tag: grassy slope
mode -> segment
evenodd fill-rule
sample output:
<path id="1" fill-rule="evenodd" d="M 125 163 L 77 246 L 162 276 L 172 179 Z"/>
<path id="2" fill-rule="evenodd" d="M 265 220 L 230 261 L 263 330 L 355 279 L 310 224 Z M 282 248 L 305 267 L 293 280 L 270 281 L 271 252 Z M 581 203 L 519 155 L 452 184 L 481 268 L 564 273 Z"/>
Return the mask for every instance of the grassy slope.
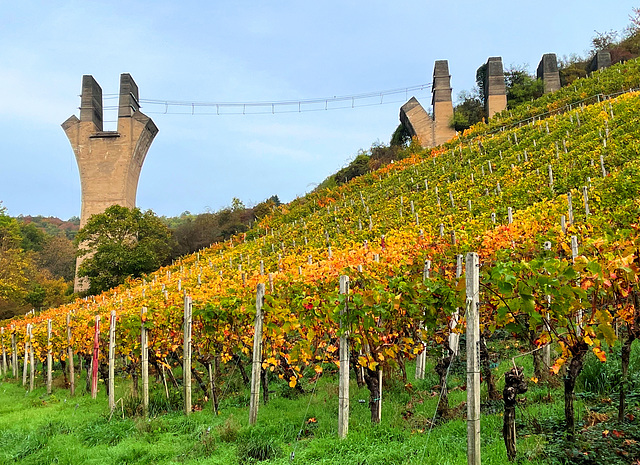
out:
<path id="1" fill-rule="evenodd" d="M 466 460 L 466 424 L 464 407 L 457 418 L 429 431 L 428 426 L 438 401 L 433 389 L 438 380 L 431 367 L 427 367 L 427 379 L 414 382 L 407 388 L 396 382 L 384 394 L 383 422 L 378 426 L 370 426 L 368 406 L 358 399 L 368 399 L 368 391 L 352 382 L 350 431 L 347 440 L 337 440 L 337 379 L 331 375 L 320 378 L 315 394 L 308 393 L 292 399 L 282 396 L 288 392 L 283 384 L 272 383 L 275 393 L 271 402 L 260 409 L 258 427 L 247 428 L 248 409 L 246 405 L 247 393 L 243 390 L 226 394 L 221 403 L 221 415 L 214 417 L 207 402 L 203 410 L 186 417 L 180 412 L 169 413 L 147 421 L 140 418 L 126 418 L 116 415 L 109 421 L 104 390 L 94 402 L 87 394 L 71 398 L 65 389 L 56 390 L 52 396 L 47 396 L 41 386 L 27 395 L 22 387 L 12 382 L 0 383 L 0 463 L 42 464 L 47 463 L 156 463 L 160 464 L 183 463 L 232 464 L 238 461 L 236 449 L 256 437 L 258 442 L 272 444 L 279 452 L 277 457 L 267 463 L 280 464 L 290 463 L 290 453 L 295 450 L 295 464 L 459 464 Z M 502 420 L 499 407 L 489 405 L 482 417 L 483 464 L 501 464 L 507 460 L 501 435 Z M 561 394 L 556 392 L 553 403 L 528 402 L 522 412 L 523 416 L 559 419 Z M 532 457 L 540 452 L 543 438 L 535 435 L 520 440 L 519 447 L 524 457 Z M 451 373 L 450 387 L 463 385 L 464 367 L 460 366 Z M 456 389 L 450 395 L 450 404 L 457 407 L 466 399 L 466 392 Z M 531 399 L 541 399 L 547 392 L 541 388 L 529 392 Z M 117 396 L 123 395 L 130 388 L 122 383 Z M 507 371 L 510 361 L 505 360 L 498 371 Z M 317 422 L 306 422 L 313 417 Z M 302 428 L 300 439 L 295 441 Z"/>

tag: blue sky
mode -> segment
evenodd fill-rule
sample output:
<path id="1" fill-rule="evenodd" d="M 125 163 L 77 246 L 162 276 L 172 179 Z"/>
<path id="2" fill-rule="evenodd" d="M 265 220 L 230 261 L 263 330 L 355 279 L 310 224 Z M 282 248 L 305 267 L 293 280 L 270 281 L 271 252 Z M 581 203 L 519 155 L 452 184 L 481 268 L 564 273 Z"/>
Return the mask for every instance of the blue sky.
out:
<path id="1" fill-rule="evenodd" d="M 586 53 L 595 31 L 622 30 L 635 3 L 630 0 L 604 1 L 539 1 L 535 2 L 491 1 L 283 1 L 107 1 L 12 2 L 0 0 L 2 23 L 0 35 L 0 199 L 11 214 L 57 216 L 66 219 L 80 212 L 80 183 L 75 158 L 60 124 L 78 110 L 82 74 L 93 74 L 106 94 L 118 93 L 119 75 L 128 71 L 138 84 L 141 99 L 220 102 L 280 101 L 357 94 L 431 83 L 434 60 L 449 59 L 454 96 L 474 85 L 475 71 L 489 56 L 502 56 L 505 65 L 527 65 L 533 73 L 543 53 Z M 398 122 L 398 112 L 405 95 L 388 96 L 393 103 L 342 110 L 260 115 L 194 115 L 160 114 L 164 108 L 145 104 L 141 110 L 153 118 L 160 131 L 149 151 L 139 180 L 137 205 L 171 217 L 187 210 L 196 213 L 227 206 L 235 196 L 250 206 L 276 193 L 285 202 L 303 194 L 376 141 L 387 143 Z M 430 102 L 429 92 L 414 93 L 426 107 Z M 115 121 L 115 112 L 105 112 L 105 121 Z M 105 123 L 105 129 L 115 129 L 115 123 Z"/>

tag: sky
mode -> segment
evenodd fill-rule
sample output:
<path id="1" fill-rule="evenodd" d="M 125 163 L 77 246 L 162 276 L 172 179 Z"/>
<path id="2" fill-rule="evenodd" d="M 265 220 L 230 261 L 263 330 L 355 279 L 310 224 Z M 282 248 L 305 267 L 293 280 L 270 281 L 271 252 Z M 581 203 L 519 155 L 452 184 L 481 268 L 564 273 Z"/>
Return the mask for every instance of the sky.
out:
<path id="1" fill-rule="evenodd" d="M 586 54 L 595 31 L 623 30 L 636 1 L 628 0 L 605 1 L 581 0 L 518 2 L 511 0 L 333 1 L 276 0 L 194 1 L 0 1 L 0 200 L 10 215 L 79 216 L 81 202 L 80 181 L 73 151 L 60 125 L 79 110 L 82 75 L 92 74 L 106 95 L 118 93 L 120 73 L 130 73 L 138 85 L 143 112 L 153 119 L 159 130 L 145 160 L 138 185 L 137 206 L 166 216 L 214 211 L 229 205 L 235 196 L 249 207 L 275 194 L 284 202 L 305 194 L 374 143 L 386 143 L 397 126 L 399 107 L 413 95 L 427 108 L 432 98 L 428 89 L 354 101 L 354 108 L 324 110 L 322 104 L 304 108 L 319 110 L 284 113 L 216 115 L 215 107 L 200 108 L 192 115 L 189 107 L 154 105 L 143 100 L 194 102 L 278 102 L 357 95 L 432 83 L 434 60 L 448 59 L 454 97 L 475 85 L 475 70 L 491 56 L 502 56 L 505 67 L 526 65 L 533 74 L 543 53 Z M 105 130 L 115 130 L 116 112 L 105 111 Z M 107 107 L 117 100 L 105 100 Z"/>

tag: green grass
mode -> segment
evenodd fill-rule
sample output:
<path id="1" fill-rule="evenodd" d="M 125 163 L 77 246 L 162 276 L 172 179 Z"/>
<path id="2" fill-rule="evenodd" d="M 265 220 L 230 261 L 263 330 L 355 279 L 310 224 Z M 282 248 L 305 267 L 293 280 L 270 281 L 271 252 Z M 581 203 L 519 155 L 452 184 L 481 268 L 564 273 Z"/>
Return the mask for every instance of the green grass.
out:
<path id="1" fill-rule="evenodd" d="M 381 425 L 371 425 L 368 404 L 369 392 L 352 381 L 350 388 L 350 420 L 348 437 L 344 440 L 337 439 L 338 383 L 329 366 L 316 385 L 309 378 L 300 380 L 306 394 L 297 394 L 274 376 L 270 383 L 271 399 L 268 405 L 260 405 L 257 426 L 248 427 L 248 393 L 239 379 L 231 378 L 222 386 L 221 413 L 217 417 L 212 413 L 210 403 L 201 398 L 202 393 L 194 388 L 194 400 L 197 410 L 187 417 L 181 412 L 180 393 L 172 392 L 168 401 L 162 385 L 152 383 L 150 419 L 134 414 L 139 410 L 127 379 L 118 379 L 115 399 L 122 399 L 113 415 L 109 415 L 103 383 L 95 400 L 85 393 L 71 398 L 67 389 L 57 389 L 47 396 L 39 374 L 34 392 L 26 392 L 19 381 L 7 380 L 0 382 L 0 463 L 43 464 L 253 464 L 312 464 L 379 465 L 466 464 L 466 392 L 459 387 L 466 383 L 464 360 L 456 360 L 448 379 L 450 407 L 459 409 L 453 419 L 430 427 L 437 403 L 437 379 L 431 360 L 426 369 L 426 380 L 414 380 L 414 364 L 407 364 L 409 384 L 404 385 L 397 375 L 385 387 L 383 394 L 383 417 Z M 614 391 L 587 390 L 598 379 L 612 379 L 619 368 L 617 358 L 611 355 L 606 365 L 595 365 L 591 357 L 587 360 L 576 402 L 576 415 L 581 434 L 580 450 L 568 446 L 563 440 L 563 394 L 560 377 L 552 385 L 529 383 L 529 390 L 521 399 L 517 413 L 519 460 L 535 464 L 553 463 L 559 457 L 571 453 L 584 457 L 581 451 L 595 448 L 600 455 L 610 441 L 601 431 L 625 428 L 629 435 L 617 439 L 619 444 L 640 430 L 637 418 L 622 425 L 601 424 L 587 429 L 581 422 L 591 409 L 614 418 L 617 401 Z M 483 384 L 483 407 L 481 421 L 482 463 L 506 464 L 506 454 L 502 436 L 502 402 L 486 402 L 486 392 Z M 503 373 L 512 367 L 512 357 L 521 351 L 512 341 L 496 341 L 500 356 L 495 373 L 499 391 L 503 389 Z M 527 379 L 533 375 L 532 358 L 528 356 L 516 359 L 516 364 L 524 366 Z M 632 369 L 636 370 L 640 355 L 640 344 L 635 344 L 632 353 Z M 640 418 L 637 396 L 631 395 L 630 411 Z M 630 388 L 632 394 L 640 388 L 635 375 Z M 619 456 L 612 450 L 610 458 Z M 573 461 L 568 463 L 601 463 Z"/>
<path id="2" fill-rule="evenodd" d="M 275 379 L 271 381 L 272 398 L 268 405 L 261 405 L 257 427 L 248 427 L 247 392 L 243 389 L 229 391 L 221 401 L 221 415 L 214 417 L 209 404 L 200 399 L 194 400 L 202 409 L 187 417 L 179 410 L 146 419 L 136 416 L 122 418 L 120 403 L 113 416 L 109 416 L 103 384 L 96 400 L 85 394 L 71 397 L 66 389 L 56 389 L 50 397 L 40 385 L 32 393 L 26 393 L 21 383 L 8 380 L 0 384 L 0 463 L 45 464 L 103 464 L 233 464 L 258 463 L 256 457 L 272 457 L 259 463 L 278 464 L 457 464 L 466 462 L 466 410 L 461 407 L 459 417 L 428 430 L 438 400 L 432 387 L 438 382 L 431 366 L 427 367 L 427 380 L 413 380 L 413 367 L 409 365 L 411 385 L 405 386 L 399 381 L 392 382 L 383 392 L 383 419 L 381 425 L 371 425 L 368 404 L 369 392 L 352 381 L 349 434 L 346 440 L 337 440 L 337 379 L 329 374 L 321 377 L 313 395 L 313 384 L 305 379 L 306 394 L 293 396 L 285 384 Z M 502 419 L 499 408 L 497 413 L 482 415 L 482 456 L 484 464 L 502 464 L 507 459 L 501 435 Z M 519 440 L 521 457 L 535 458 L 532 463 L 545 463 L 539 456 L 541 439 L 531 436 Z M 526 406 L 524 416 L 548 415 L 560 405 L 531 404 Z M 455 388 L 450 394 L 450 404 L 453 408 L 466 400 L 466 392 Z M 448 382 L 451 388 L 464 384 L 464 373 L 452 373 Z M 129 395 L 130 388 L 124 380 L 119 381 L 115 399 Z M 164 395 L 162 386 L 156 385 L 152 396 Z M 194 398 L 202 394 L 194 390 Z"/>

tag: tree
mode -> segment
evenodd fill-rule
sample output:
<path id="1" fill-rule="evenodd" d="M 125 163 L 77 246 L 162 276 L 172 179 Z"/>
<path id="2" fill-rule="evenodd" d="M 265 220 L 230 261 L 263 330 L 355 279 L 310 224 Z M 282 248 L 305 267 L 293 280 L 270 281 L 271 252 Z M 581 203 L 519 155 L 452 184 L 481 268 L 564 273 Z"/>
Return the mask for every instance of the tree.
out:
<path id="1" fill-rule="evenodd" d="M 408 146 L 411 141 L 411 135 L 408 129 L 404 124 L 400 123 L 394 132 L 391 137 L 390 144 L 391 147 L 404 147 Z"/>
<path id="2" fill-rule="evenodd" d="M 89 294 L 98 293 L 121 284 L 129 277 L 138 277 L 145 273 L 152 272 L 168 262 L 172 248 L 173 237 L 166 225 L 150 210 L 143 212 L 139 208 L 130 209 L 117 205 L 106 208 L 104 213 L 92 216 L 84 227 L 78 232 L 75 241 L 79 248 L 78 255 L 85 257 L 79 270 L 79 276 L 89 278 L 90 285 Z"/>
<path id="3" fill-rule="evenodd" d="M 363 175 L 369 171 L 369 165 L 370 155 L 365 152 L 360 152 L 357 156 L 350 164 L 334 174 L 334 179 L 338 185 L 342 184 L 356 177 Z"/>
<path id="4" fill-rule="evenodd" d="M 487 72 L 487 63 L 485 63 L 479 67 L 476 72 L 476 83 L 478 90 L 478 97 L 484 107 L 485 101 L 485 84 Z"/>
<path id="5" fill-rule="evenodd" d="M 508 108 L 512 108 L 524 102 L 541 97 L 544 92 L 544 86 L 543 81 L 530 76 L 526 70 L 525 66 L 518 67 L 513 66 L 505 72 L 505 80 L 507 96 Z"/>
<path id="6" fill-rule="evenodd" d="M 583 78 L 587 76 L 587 69 L 590 61 L 575 54 L 570 54 L 572 55 L 562 57 L 558 62 L 559 73 L 562 87 L 570 84 L 578 78 Z"/>
<path id="7" fill-rule="evenodd" d="M 15 309 L 24 305 L 29 281 L 28 277 L 31 263 L 25 255 L 19 249 L 3 247 L 0 243 L 0 319 L 8 318 L 18 313 Z"/>
<path id="8" fill-rule="evenodd" d="M 39 267 L 46 269 L 55 277 L 61 277 L 68 281 L 73 281 L 75 272 L 76 251 L 72 241 L 64 236 L 48 236 L 45 241 L 40 252 L 38 252 L 35 260 Z"/>
<path id="9" fill-rule="evenodd" d="M 615 30 L 610 30 L 602 33 L 595 30 L 596 36 L 592 38 L 592 53 L 604 50 L 609 50 L 614 47 L 618 44 L 618 34 Z"/>
<path id="10" fill-rule="evenodd" d="M 22 250 L 41 252 L 46 241 L 46 234 L 32 223 L 20 223 L 20 232 L 22 237 L 21 246 Z"/>
<path id="11" fill-rule="evenodd" d="M 20 227 L 17 221 L 13 218 L 7 215 L 6 214 L 6 208 L 0 203 L 0 248 L 5 248 L 5 249 L 18 247 L 21 241 Z"/>
<path id="12" fill-rule="evenodd" d="M 485 113 L 483 102 L 482 102 L 480 89 L 476 87 L 470 92 L 462 91 L 458 96 L 459 103 L 455 106 L 454 111 L 452 125 L 456 131 L 462 131 L 483 120 Z"/>
<path id="13" fill-rule="evenodd" d="M 47 239 L 47 235 L 34 226 L 21 223 L 6 214 L 6 210 L 0 203 L 0 320 L 24 313 L 32 308 L 37 308 L 55 306 L 65 303 L 68 299 L 65 294 L 68 286 L 64 279 L 54 277 L 47 269 L 40 269 L 37 265 L 38 258 L 43 252 L 39 251 Z"/>
<path id="14" fill-rule="evenodd" d="M 232 199 L 231 210 L 234 212 L 242 211 L 246 209 L 246 208 L 243 202 L 239 199 L 237 197 L 233 197 Z"/>
<path id="15" fill-rule="evenodd" d="M 275 195 L 273 195 L 266 200 L 272 202 L 273 202 L 276 207 L 281 205 L 281 202 L 277 194 Z"/>
<path id="16" fill-rule="evenodd" d="M 256 220 L 262 218 L 272 211 L 272 208 L 281 205 L 280 199 L 277 195 L 273 195 L 264 201 L 258 204 L 252 208 L 252 214 Z"/>

